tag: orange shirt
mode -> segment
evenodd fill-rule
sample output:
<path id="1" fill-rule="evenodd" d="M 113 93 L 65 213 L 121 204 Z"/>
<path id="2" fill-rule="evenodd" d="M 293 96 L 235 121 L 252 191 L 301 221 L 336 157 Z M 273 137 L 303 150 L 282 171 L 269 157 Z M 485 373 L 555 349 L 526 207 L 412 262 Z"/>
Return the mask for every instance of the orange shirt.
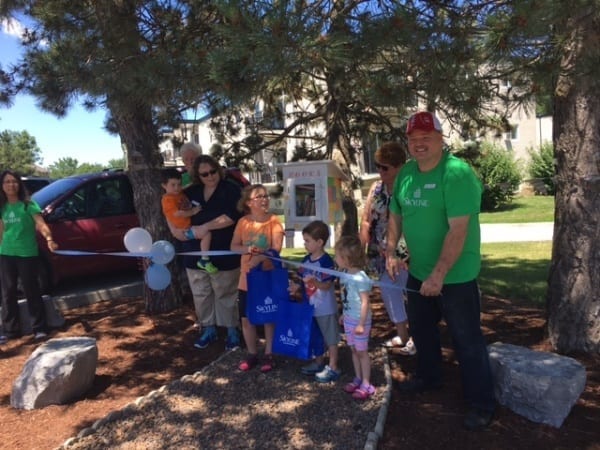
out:
<path id="1" fill-rule="evenodd" d="M 161 204 L 163 213 L 168 221 L 175 227 L 181 229 L 188 229 L 191 225 L 191 217 L 184 217 L 176 216 L 175 213 L 180 210 L 185 210 L 190 208 L 190 202 L 183 192 L 178 195 L 168 194 L 164 194 L 161 199 Z"/>
<path id="2" fill-rule="evenodd" d="M 284 232 L 283 226 L 276 215 L 271 214 L 264 222 L 257 222 L 251 219 L 249 215 L 242 217 L 238 222 L 235 229 L 233 237 L 233 241 L 237 242 L 241 241 L 246 246 L 254 246 L 264 251 L 273 247 L 273 238 L 279 234 L 283 236 Z M 247 290 L 247 282 L 246 275 L 249 270 L 249 266 L 251 255 L 245 254 L 241 256 L 241 275 L 239 280 L 238 289 L 245 291 Z"/>

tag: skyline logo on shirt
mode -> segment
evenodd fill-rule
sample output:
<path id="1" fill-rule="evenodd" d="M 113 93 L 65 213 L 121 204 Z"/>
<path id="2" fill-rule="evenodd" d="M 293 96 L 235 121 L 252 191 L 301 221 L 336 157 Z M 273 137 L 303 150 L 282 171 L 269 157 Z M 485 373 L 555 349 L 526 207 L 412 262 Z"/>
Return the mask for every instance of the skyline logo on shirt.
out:
<path id="1" fill-rule="evenodd" d="M 413 193 L 413 198 L 409 198 L 409 197 L 404 198 L 403 203 L 405 206 L 420 207 L 429 207 L 429 202 L 427 199 L 423 199 L 421 198 L 422 194 L 421 188 L 419 186 Z"/>
<path id="2" fill-rule="evenodd" d="M 19 217 L 17 217 L 13 211 L 11 211 L 6 215 L 5 222 L 8 223 L 14 224 L 16 223 L 20 223 L 20 221 L 21 221 Z"/>

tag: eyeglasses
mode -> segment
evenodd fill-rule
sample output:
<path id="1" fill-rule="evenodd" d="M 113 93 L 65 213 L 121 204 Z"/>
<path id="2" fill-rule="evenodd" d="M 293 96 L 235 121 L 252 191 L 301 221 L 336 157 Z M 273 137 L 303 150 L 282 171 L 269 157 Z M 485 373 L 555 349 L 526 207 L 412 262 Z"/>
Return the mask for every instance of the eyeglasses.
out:
<path id="1" fill-rule="evenodd" d="M 260 194 L 262 195 L 258 195 L 252 198 L 251 200 L 266 200 L 270 198 L 270 195 L 266 194 Z"/>
<path id="2" fill-rule="evenodd" d="M 213 175 L 217 173 L 218 171 L 217 169 L 213 169 L 206 172 L 199 173 L 199 175 L 201 178 L 205 178 L 209 176 L 209 175 Z"/>
<path id="3" fill-rule="evenodd" d="M 381 171 L 386 172 L 391 168 L 391 166 L 379 164 L 380 163 L 375 163 L 375 165 L 376 169 Z"/>

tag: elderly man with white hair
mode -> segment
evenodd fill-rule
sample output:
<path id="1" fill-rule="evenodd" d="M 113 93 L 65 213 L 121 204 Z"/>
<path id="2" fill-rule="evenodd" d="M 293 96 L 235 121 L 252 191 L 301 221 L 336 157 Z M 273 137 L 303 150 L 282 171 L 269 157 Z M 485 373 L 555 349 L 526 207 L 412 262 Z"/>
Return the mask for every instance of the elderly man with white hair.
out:
<path id="1" fill-rule="evenodd" d="M 202 153 L 201 148 L 197 145 L 191 142 L 186 142 L 181 146 L 180 151 L 180 156 L 185 167 L 186 171 L 182 176 L 182 187 L 184 188 L 188 186 L 192 183 L 193 177 L 193 167 L 195 159 Z"/>

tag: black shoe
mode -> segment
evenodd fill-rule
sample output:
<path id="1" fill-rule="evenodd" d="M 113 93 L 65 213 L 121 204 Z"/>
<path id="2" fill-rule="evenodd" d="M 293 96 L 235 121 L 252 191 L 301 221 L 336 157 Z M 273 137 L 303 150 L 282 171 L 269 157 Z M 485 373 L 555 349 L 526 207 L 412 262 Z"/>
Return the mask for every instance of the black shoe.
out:
<path id="1" fill-rule="evenodd" d="M 480 430 L 484 429 L 489 426 L 493 419 L 494 413 L 493 411 L 488 411 L 477 408 L 471 408 L 466 415 L 463 423 L 466 429 L 472 431 Z"/>
<path id="2" fill-rule="evenodd" d="M 420 378 L 413 378 L 409 380 L 399 383 L 398 386 L 399 390 L 405 393 L 411 393 L 415 394 L 433 390 L 438 390 L 442 388 L 442 382 L 427 382 Z"/>

